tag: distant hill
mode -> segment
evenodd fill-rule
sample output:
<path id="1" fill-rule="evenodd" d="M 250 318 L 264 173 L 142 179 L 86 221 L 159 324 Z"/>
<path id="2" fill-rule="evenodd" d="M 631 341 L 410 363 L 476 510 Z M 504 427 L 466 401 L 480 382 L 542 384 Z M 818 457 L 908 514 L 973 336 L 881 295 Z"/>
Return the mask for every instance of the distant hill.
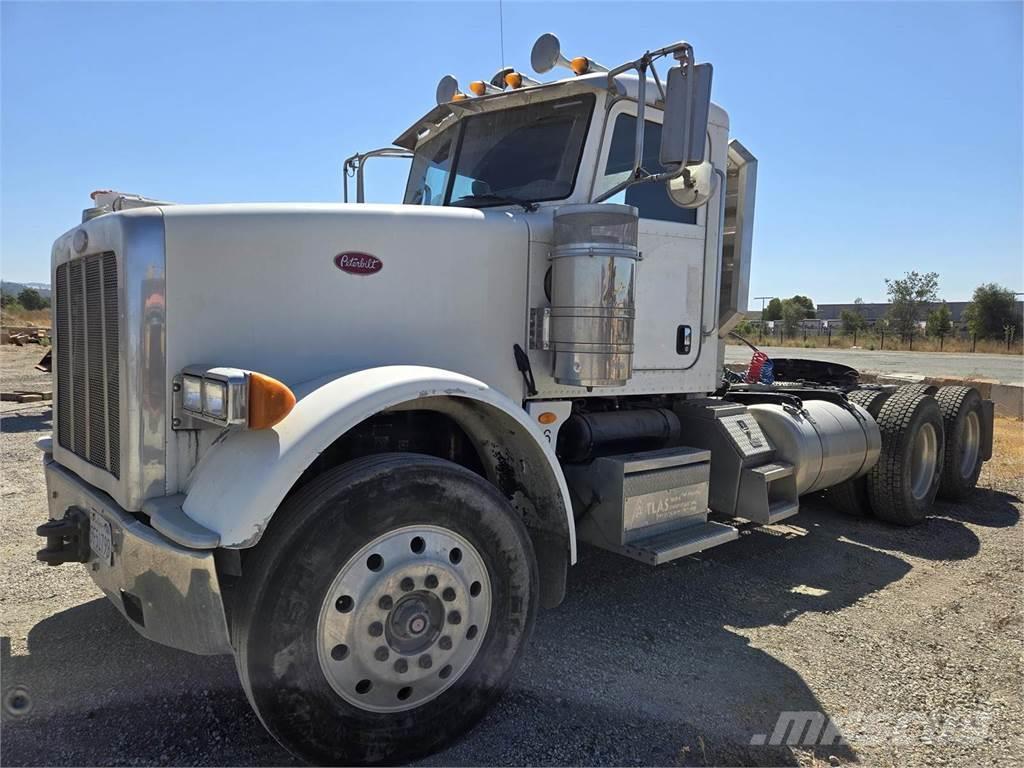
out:
<path id="1" fill-rule="evenodd" d="M 13 296 L 17 296 L 20 292 L 26 288 L 32 288 L 38 291 L 42 298 L 51 298 L 51 288 L 49 284 L 43 283 L 21 283 L 5 281 L 0 281 L 0 293 Z"/>

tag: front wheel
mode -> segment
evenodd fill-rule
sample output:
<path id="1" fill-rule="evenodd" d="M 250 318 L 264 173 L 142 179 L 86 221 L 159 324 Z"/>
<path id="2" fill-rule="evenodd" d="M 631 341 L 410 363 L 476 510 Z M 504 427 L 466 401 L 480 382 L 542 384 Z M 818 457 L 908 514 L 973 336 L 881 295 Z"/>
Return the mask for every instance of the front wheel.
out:
<path id="1" fill-rule="evenodd" d="M 345 764 L 405 761 L 435 751 L 471 727 L 503 689 L 520 658 L 532 628 L 537 604 L 537 577 L 533 551 L 522 520 L 492 485 L 460 466 L 434 458 L 408 454 L 385 454 L 362 459 L 325 473 L 285 503 L 275 516 L 272 527 L 245 564 L 233 625 L 240 677 L 251 703 L 268 730 L 294 755 L 313 763 Z"/>

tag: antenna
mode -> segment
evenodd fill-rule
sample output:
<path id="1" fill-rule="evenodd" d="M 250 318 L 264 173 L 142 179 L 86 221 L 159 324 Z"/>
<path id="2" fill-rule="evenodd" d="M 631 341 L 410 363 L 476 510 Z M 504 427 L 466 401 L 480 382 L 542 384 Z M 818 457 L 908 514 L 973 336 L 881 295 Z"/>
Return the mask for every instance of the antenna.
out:
<path id="1" fill-rule="evenodd" d="M 499 10 L 499 29 L 500 51 L 500 68 L 504 69 L 505 67 L 504 49 L 503 30 L 503 5 L 502 0 L 498 0 Z"/>

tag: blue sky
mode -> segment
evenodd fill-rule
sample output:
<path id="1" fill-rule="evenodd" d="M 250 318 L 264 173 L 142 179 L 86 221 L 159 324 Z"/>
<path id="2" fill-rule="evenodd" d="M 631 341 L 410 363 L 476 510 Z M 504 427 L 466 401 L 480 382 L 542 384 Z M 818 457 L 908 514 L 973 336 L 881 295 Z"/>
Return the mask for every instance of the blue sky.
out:
<path id="1" fill-rule="evenodd" d="M 677 39 L 687 39 L 715 68 L 714 98 L 730 112 L 733 133 L 760 158 L 751 296 L 807 294 L 817 302 L 885 299 L 884 279 L 911 270 L 940 272 L 940 295 L 951 300 L 966 299 L 980 282 L 995 281 L 1024 292 L 1022 165 L 1022 3 L 514 3 L 504 5 L 504 44 L 507 63 L 529 72 L 529 48 L 540 33 L 553 30 L 571 55 L 584 54 L 611 66 Z M 9 280 L 48 282 L 49 244 L 76 223 L 92 189 L 114 188 L 181 202 L 340 200 L 340 162 L 352 152 L 386 145 L 432 105 L 437 79 L 450 71 L 463 82 L 491 76 L 499 64 L 498 2 L 467 3 L 2 3 L 0 131 L 0 275 Z M 405 164 L 377 160 L 368 166 L 368 197 L 376 201 L 398 200 L 404 185 Z"/>

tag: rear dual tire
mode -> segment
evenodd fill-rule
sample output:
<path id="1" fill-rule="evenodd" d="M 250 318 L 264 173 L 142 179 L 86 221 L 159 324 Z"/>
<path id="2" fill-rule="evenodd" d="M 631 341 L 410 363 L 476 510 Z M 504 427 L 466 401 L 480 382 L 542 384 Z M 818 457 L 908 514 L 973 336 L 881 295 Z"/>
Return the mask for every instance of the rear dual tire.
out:
<path id="1" fill-rule="evenodd" d="M 946 440 L 946 447 L 939 493 L 940 498 L 957 501 L 965 500 L 976 487 L 984 459 L 982 452 L 984 421 L 981 395 L 974 387 L 949 386 L 940 388 L 935 396 L 943 417 Z"/>
<path id="2" fill-rule="evenodd" d="M 361 459 L 323 474 L 284 503 L 265 536 L 246 561 L 232 620 L 237 663 L 243 688 L 264 725 L 286 749 L 305 761 L 320 764 L 365 764 L 407 761 L 438 750 L 470 728 L 499 696 L 521 658 L 533 626 L 537 605 L 537 572 L 531 543 L 521 519 L 492 485 L 462 467 L 440 459 L 410 454 L 384 454 Z"/>
<path id="3" fill-rule="evenodd" d="M 944 458 L 944 429 L 942 413 L 936 400 L 927 394 L 898 393 L 885 400 L 879 410 L 876 420 L 881 431 L 882 445 L 878 461 L 866 477 L 867 496 L 872 511 L 880 519 L 900 525 L 915 525 L 923 521 L 931 509 L 939 489 Z"/>

